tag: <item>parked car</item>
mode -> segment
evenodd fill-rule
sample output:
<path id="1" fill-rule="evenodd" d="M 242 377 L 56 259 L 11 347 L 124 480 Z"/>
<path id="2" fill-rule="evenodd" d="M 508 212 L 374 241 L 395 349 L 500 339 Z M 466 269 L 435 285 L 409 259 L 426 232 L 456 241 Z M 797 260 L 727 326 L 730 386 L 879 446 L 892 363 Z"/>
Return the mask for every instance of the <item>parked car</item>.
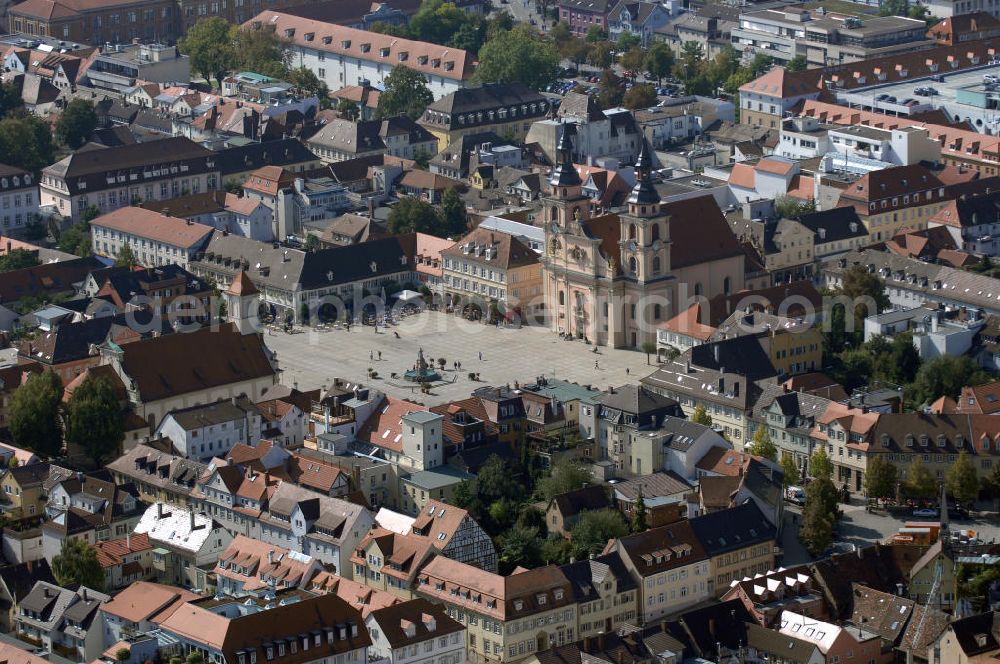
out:
<path id="1" fill-rule="evenodd" d="M 875 97 L 875 101 L 884 101 L 888 99 L 890 95 L 886 94 L 879 94 L 879 95 Z"/>
<path id="2" fill-rule="evenodd" d="M 943 74 L 935 74 L 930 77 L 931 81 L 940 82 L 944 82 L 945 78 Z"/>
<path id="3" fill-rule="evenodd" d="M 916 517 L 934 517 L 938 516 L 938 510 L 934 508 L 917 508 L 913 510 L 912 515 Z"/>

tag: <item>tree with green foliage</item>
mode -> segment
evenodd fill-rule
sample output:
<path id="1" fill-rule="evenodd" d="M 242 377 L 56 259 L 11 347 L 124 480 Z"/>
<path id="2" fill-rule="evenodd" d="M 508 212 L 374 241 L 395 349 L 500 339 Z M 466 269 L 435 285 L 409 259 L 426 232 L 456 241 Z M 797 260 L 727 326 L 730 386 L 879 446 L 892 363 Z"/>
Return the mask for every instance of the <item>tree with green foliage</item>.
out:
<path id="1" fill-rule="evenodd" d="M 409 21 L 408 29 L 412 38 L 426 42 L 468 50 L 474 54 L 478 51 L 486 34 L 487 24 L 481 15 L 468 13 L 457 7 L 454 3 L 443 0 L 424 0 L 417 12 Z"/>
<path id="2" fill-rule="evenodd" d="M 602 73 L 600 81 L 598 85 L 598 100 L 601 107 L 605 109 L 620 106 L 624 98 L 625 90 L 624 82 L 612 69 L 605 69 Z"/>
<path id="3" fill-rule="evenodd" d="M 563 459 L 554 464 L 549 475 L 539 480 L 536 487 L 536 492 L 542 501 L 548 502 L 555 496 L 579 489 L 592 483 L 592 477 L 587 468 L 576 460 L 568 459 Z"/>
<path id="4" fill-rule="evenodd" d="M 956 397 L 963 386 L 982 384 L 991 378 L 979 369 L 969 356 L 940 355 L 923 363 L 918 370 L 913 382 L 908 389 L 909 399 L 916 405 L 928 404 L 943 396 Z"/>
<path id="5" fill-rule="evenodd" d="M 783 475 L 783 487 L 787 488 L 796 484 L 800 477 L 800 471 L 792 455 L 784 452 L 781 457 L 781 464 Z"/>
<path id="6" fill-rule="evenodd" d="M 115 660 L 118 662 L 127 662 L 131 657 L 131 651 L 127 648 L 123 647 L 118 649 L 115 653 Z"/>
<path id="7" fill-rule="evenodd" d="M 711 427 L 713 422 L 704 405 L 700 404 L 695 408 L 690 419 L 694 423 Z"/>
<path id="8" fill-rule="evenodd" d="M 124 435 L 124 419 L 121 406 L 111 381 L 103 377 L 94 379 L 88 378 L 76 387 L 66 405 L 65 411 L 65 434 L 67 443 L 74 444 L 83 449 L 89 457 L 100 464 L 103 459 L 118 452 Z"/>
<path id="9" fill-rule="evenodd" d="M 674 53 L 666 43 L 660 42 L 656 42 L 646 50 L 646 56 L 644 64 L 646 71 L 657 79 L 658 85 L 662 79 L 670 74 L 674 65 Z"/>
<path id="10" fill-rule="evenodd" d="M 419 147 L 414 151 L 413 160 L 417 169 L 426 170 L 429 168 L 429 162 L 434 156 L 430 151 L 423 147 Z"/>
<path id="11" fill-rule="evenodd" d="M 81 585 L 99 592 L 103 590 L 105 581 L 104 571 L 97 557 L 96 549 L 85 540 L 81 538 L 68 538 L 63 540 L 60 552 L 52 560 L 51 567 L 54 577 L 61 586 Z"/>
<path id="12" fill-rule="evenodd" d="M 591 46 L 581 39 L 575 38 L 567 42 L 558 45 L 558 53 L 564 58 L 568 59 L 578 68 L 585 63 L 588 62 Z"/>
<path id="13" fill-rule="evenodd" d="M 882 0 L 879 10 L 879 16 L 903 16 L 907 15 L 908 7 L 909 5 L 908 0 Z"/>
<path id="14" fill-rule="evenodd" d="M 595 43 L 605 41 L 607 41 L 608 37 L 608 32 L 598 25 L 593 25 L 588 30 L 585 39 L 588 43 Z"/>
<path id="15" fill-rule="evenodd" d="M 0 82 L 0 117 L 6 116 L 10 113 L 23 107 L 23 103 L 20 84 L 16 79 L 12 79 L 4 82 Z"/>
<path id="16" fill-rule="evenodd" d="M 533 568 L 543 565 L 541 545 L 542 541 L 537 528 L 524 527 L 516 524 L 497 537 L 497 549 L 500 565 L 500 573 L 505 575 L 510 573 L 515 567 L 522 566 L 528 568 Z"/>
<path id="17" fill-rule="evenodd" d="M 777 197 L 774 202 L 775 213 L 780 217 L 790 219 L 796 219 L 802 215 L 816 212 L 816 203 L 814 199 L 803 202 L 789 196 L 785 195 Z"/>
<path id="18" fill-rule="evenodd" d="M 434 97 L 423 74 L 405 66 L 395 66 L 385 79 L 383 91 L 380 95 L 376 112 L 376 118 L 389 118 L 397 116 L 406 116 L 413 120 L 418 119 L 427 107 L 434 101 Z"/>
<path id="19" fill-rule="evenodd" d="M 646 354 L 647 365 L 651 364 L 650 360 L 650 356 L 656 354 L 657 350 L 657 346 L 654 341 L 646 340 L 641 345 L 641 350 Z"/>
<path id="20" fill-rule="evenodd" d="M 636 47 L 622 53 L 619 58 L 619 63 L 621 67 L 635 75 L 642 69 L 645 59 L 645 52 L 641 49 Z M 635 76 L 630 77 L 634 79 Z"/>
<path id="21" fill-rule="evenodd" d="M 448 187 L 442 196 L 440 210 L 440 232 L 443 237 L 452 237 L 457 239 L 466 234 L 468 230 L 468 217 L 465 203 L 458 192 L 454 187 Z"/>
<path id="22" fill-rule="evenodd" d="M 555 564 L 559 565 L 568 563 L 574 554 L 574 547 L 570 541 L 557 535 L 550 535 L 541 545 L 541 553 L 543 561 L 547 564 Z"/>
<path id="23" fill-rule="evenodd" d="M 655 106 L 658 101 L 658 96 L 656 90 L 652 84 L 635 84 L 632 88 L 625 92 L 622 103 L 624 107 L 630 110 L 635 110 L 649 108 Z"/>
<path id="24" fill-rule="evenodd" d="M 480 49 L 478 66 L 476 72 L 476 79 L 483 83 L 506 83 L 519 82 L 535 90 L 543 89 L 558 78 L 560 57 L 553 44 L 543 41 L 538 34 L 531 26 L 519 23 L 510 30 L 493 34 Z"/>
<path id="25" fill-rule="evenodd" d="M 895 496 L 898 478 L 897 467 L 887 460 L 885 454 L 869 454 L 863 481 L 865 491 L 868 498 L 890 498 Z"/>
<path id="26" fill-rule="evenodd" d="M 800 54 L 795 56 L 789 61 L 785 67 L 786 71 L 793 72 L 804 71 L 809 67 L 805 56 Z"/>
<path id="27" fill-rule="evenodd" d="M 343 118 L 352 121 L 357 121 L 360 116 L 360 109 L 357 103 L 349 99 L 341 99 L 337 104 L 335 109 L 342 119 Z"/>
<path id="28" fill-rule="evenodd" d="M 74 150 L 80 148 L 89 138 L 98 125 L 98 120 L 93 104 L 89 101 L 81 98 L 77 98 L 70 101 L 57 120 L 55 131 L 57 139 L 63 144 Z"/>
<path id="29" fill-rule="evenodd" d="M 811 483 L 806 487 L 806 501 L 802 517 L 802 522 L 799 532 L 799 538 L 811 556 L 818 556 L 832 544 L 836 517 L 828 511 L 823 501 L 811 496 L 811 494 L 819 494 L 825 487 L 820 485 L 830 484 L 828 479 Z"/>
<path id="30" fill-rule="evenodd" d="M 907 470 L 906 477 L 906 481 L 904 486 L 906 494 L 910 497 L 928 499 L 932 498 L 937 494 L 938 488 L 937 482 L 931 472 L 924 463 L 920 454 L 913 454 L 911 462 Z"/>
<path id="31" fill-rule="evenodd" d="M 633 533 L 638 533 L 645 532 L 648 528 L 647 511 L 641 485 L 633 510 L 631 527 Z"/>
<path id="32" fill-rule="evenodd" d="M 947 471 L 945 484 L 948 494 L 961 504 L 969 505 L 978 497 L 980 485 L 977 472 L 974 465 L 966 451 L 961 451 L 956 461 Z"/>
<path id="33" fill-rule="evenodd" d="M 641 53 L 641 38 L 633 33 L 622 31 L 616 43 L 616 50 L 620 53 L 626 53 L 633 50 Z"/>
<path id="34" fill-rule="evenodd" d="M 38 174 L 43 168 L 55 162 L 55 152 L 51 127 L 41 118 L 35 115 L 23 114 L 12 114 L 0 120 L 0 154 L 5 164 Z"/>
<path id="35" fill-rule="evenodd" d="M 765 425 L 761 423 L 758 427 L 747 450 L 752 455 L 762 457 L 776 462 L 778 458 L 778 452 L 777 448 L 771 439 L 770 435 Z"/>
<path id="36" fill-rule="evenodd" d="M 523 528 L 531 528 L 536 530 L 540 537 L 545 537 L 547 534 L 546 516 L 544 511 L 533 505 L 527 504 L 522 507 L 515 524 Z"/>
<path id="37" fill-rule="evenodd" d="M 832 480 L 834 469 L 833 465 L 824 447 L 820 446 L 812 453 L 809 463 L 809 475 L 816 480 L 824 479 L 827 480 Z"/>
<path id="38" fill-rule="evenodd" d="M 704 48 L 699 42 L 693 41 L 686 41 L 681 48 L 680 55 L 675 64 L 673 70 L 676 77 L 687 85 L 691 83 L 698 75 L 705 57 Z"/>
<path id="39" fill-rule="evenodd" d="M 191 650 L 185 659 L 186 664 L 204 664 L 204 657 L 199 651 L 195 650 Z"/>
<path id="40" fill-rule="evenodd" d="M 995 506 L 1000 504 L 1000 464 L 993 464 L 990 474 L 982 478 L 981 483 L 982 490 L 988 497 L 994 501 Z"/>
<path id="41" fill-rule="evenodd" d="M 388 228 L 392 234 L 399 234 L 413 232 L 418 232 L 431 234 L 441 237 L 440 218 L 436 209 L 428 201 L 412 196 L 403 196 L 391 209 L 387 221 Z"/>
<path id="42" fill-rule="evenodd" d="M 10 406 L 8 416 L 9 427 L 15 443 L 22 447 L 30 449 L 41 456 L 50 457 L 59 454 L 62 448 L 62 432 L 59 421 L 60 408 L 63 394 L 63 385 L 58 373 L 46 371 L 38 374 L 31 374 L 26 381 L 15 390 Z"/>
<path id="43" fill-rule="evenodd" d="M 32 252 L 22 248 L 16 248 L 5 254 L 0 257 L 0 273 L 32 267 L 39 265 L 40 263 L 36 252 Z"/>
<path id="44" fill-rule="evenodd" d="M 849 345 L 856 348 L 862 344 L 864 337 L 864 320 L 867 316 L 879 313 L 889 307 L 888 297 L 885 293 L 885 282 L 876 275 L 869 273 L 865 265 L 855 264 L 842 271 L 840 286 L 829 294 L 835 299 L 825 313 L 831 321 L 824 331 L 824 351 L 829 361 L 833 363 L 833 356 L 841 352 Z"/>
<path id="45" fill-rule="evenodd" d="M 614 58 L 612 54 L 612 47 L 609 42 L 603 41 L 595 43 L 589 45 L 589 49 L 586 56 L 586 62 L 592 66 L 602 70 L 608 70 L 614 62 Z"/>
<path id="46" fill-rule="evenodd" d="M 132 268 L 139 264 L 138 260 L 129 243 L 123 243 L 123 244 L 117 253 L 115 259 L 115 266 Z"/>
<path id="47" fill-rule="evenodd" d="M 283 79 L 288 78 L 291 59 L 290 42 L 271 29 L 246 29 L 234 25 L 229 32 L 229 42 L 233 45 L 236 68 L 242 71 L 250 71 L 274 78 Z"/>
<path id="48" fill-rule="evenodd" d="M 92 252 L 91 235 L 89 220 L 101 215 L 95 205 L 91 206 L 80 213 L 80 221 L 71 226 L 60 234 L 57 246 L 62 251 L 82 257 L 90 256 Z M 96 217 L 90 217 L 88 213 L 93 210 L 97 212 Z"/>
<path id="49" fill-rule="evenodd" d="M 571 530 L 571 540 L 576 557 L 580 559 L 601 553 L 609 540 L 623 537 L 629 533 L 629 528 L 619 512 L 611 509 L 585 511 L 581 514 Z"/>
<path id="50" fill-rule="evenodd" d="M 210 83 L 213 78 L 221 85 L 223 78 L 236 66 L 237 56 L 231 36 L 231 24 L 221 17 L 202 18 L 186 32 L 185 36 L 178 41 L 178 47 L 181 53 L 188 56 L 191 69 L 200 74 Z"/>
<path id="51" fill-rule="evenodd" d="M 319 98 L 322 107 L 327 107 L 330 103 L 329 95 L 330 91 L 326 83 L 317 77 L 313 71 L 305 67 L 299 67 L 290 71 L 287 75 L 286 80 L 294 86 L 301 96 L 306 97 L 315 96 Z"/>
<path id="52" fill-rule="evenodd" d="M 575 39 L 569 24 L 565 21 L 559 21 L 548 31 L 548 39 L 560 49 L 565 44 Z"/>

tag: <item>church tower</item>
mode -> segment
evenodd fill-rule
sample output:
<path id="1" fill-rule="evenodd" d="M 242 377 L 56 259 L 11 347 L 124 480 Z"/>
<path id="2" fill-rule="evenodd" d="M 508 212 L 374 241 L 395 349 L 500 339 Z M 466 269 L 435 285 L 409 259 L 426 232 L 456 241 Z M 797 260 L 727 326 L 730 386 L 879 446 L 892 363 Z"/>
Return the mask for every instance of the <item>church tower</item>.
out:
<path id="1" fill-rule="evenodd" d="M 572 162 L 572 145 L 571 134 L 574 130 L 573 125 L 564 122 L 559 129 L 560 133 L 556 147 L 557 163 L 550 173 L 548 184 L 551 192 L 544 198 L 547 230 L 558 228 L 559 232 L 579 234 L 580 230 L 576 221 L 589 218 L 590 199 L 583 195 L 582 190 L 583 183 Z"/>
<path id="2" fill-rule="evenodd" d="M 641 283 L 662 278 L 670 273 L 669 230 L 669 216 L 663 213 L 660 197 L 652 182 L 652 150 L 644 138 L 635 166 L 637 181 L 626 201 L 628 210 L 621 218 L 621 236 L 620 243 L 623 268 L 627 277 Z"/>
<path id="3" fill-rule="evenodd" d="M 234 324 L 238 331 L 243 335 L 259 333 L 258 309 L 259 291 L 244 271 L 240 270 L 236 275 L 230 285 L 223 294 L 227 312 L 226 321 Z"/>

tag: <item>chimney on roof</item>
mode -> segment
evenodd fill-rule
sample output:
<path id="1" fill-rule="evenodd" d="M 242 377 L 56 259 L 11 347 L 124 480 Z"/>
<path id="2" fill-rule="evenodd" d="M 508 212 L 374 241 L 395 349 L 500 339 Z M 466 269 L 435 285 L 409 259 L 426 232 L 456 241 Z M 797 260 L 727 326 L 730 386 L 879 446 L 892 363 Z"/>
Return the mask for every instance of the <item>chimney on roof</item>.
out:
<path id="1" fill-rule="evenodd" d="M 130 535 L 131 535 L 130 531 L 126 530 L 126 547 L 129 552 L 131 550 Z"/>
<path id="2" fill-rule="evenodd" d="M 269 564 L 273 564 L 274 560 L 274 552 L 273 550 L 269 550 L 267 554 L 268 562 Z"/>
<path id="3" fill-rule="evenodd" d="M 163 505 L 161 502 L 157 502 L 157 519 L 162 519 L 163 517 Z"/>
<path id="4" fill-rule="evenodd" d="M 189 514 L 190 514 L 190 531 L 194 531 L 196 527 L 195 514 L 194 510 L 192 509 Z"/>
<path id="5" fill-rule="evenodd" d="M 84 585 L 81 589 L 81 594 L 83 601 L 88 601 L 88 594 L 87 589 Z"/>

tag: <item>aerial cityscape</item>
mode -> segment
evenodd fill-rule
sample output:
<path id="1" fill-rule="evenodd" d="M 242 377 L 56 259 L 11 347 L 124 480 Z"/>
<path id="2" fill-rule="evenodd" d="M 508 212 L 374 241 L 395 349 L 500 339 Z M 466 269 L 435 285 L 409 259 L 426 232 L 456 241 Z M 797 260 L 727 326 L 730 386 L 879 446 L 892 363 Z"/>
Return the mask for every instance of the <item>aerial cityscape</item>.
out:
<path id="1" fill-rule="evenodd" d="M 1000 2 L 969 0 L 0 0 L 0 664 L 1000 664 Z"/>

